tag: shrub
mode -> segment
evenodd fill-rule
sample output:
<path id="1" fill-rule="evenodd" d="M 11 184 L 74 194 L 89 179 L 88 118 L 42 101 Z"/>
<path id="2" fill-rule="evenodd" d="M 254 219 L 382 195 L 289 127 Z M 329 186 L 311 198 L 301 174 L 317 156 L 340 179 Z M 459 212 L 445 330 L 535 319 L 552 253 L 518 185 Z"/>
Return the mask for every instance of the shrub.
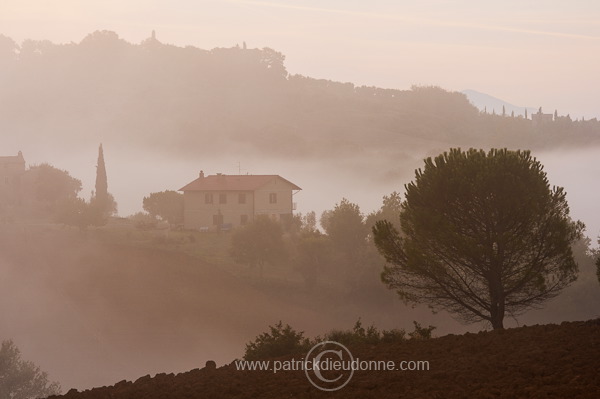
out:
<path id="1" fill-rule="evenodd" d="M 390 342 L 399 342 L 407 340 L 407 334 L 404 329 L 378 330 L 373 324 L 365 329 L 362 325 L 360 317 L 352 330 L 333 330 L 329 333 L 325 335 L 325 340 L 335 341 L 345 345 L 360 344 L 377 344 L 380 342 L 392 343 Z M 415 328 L 413 332 L 408 333 L 409 339 L 428 339 L 432 337 L 432 331 L 437 327 L 431 326 L 425 328 L 415 321 L 413 321 Z"/>
<path id="2" fill-rule="evenodd" d="M 413 320 L 414 327 L 414 331 L 410 333 L 409 334 L 410 338 L 413 339 L 430 339 L 432 336 L 432 331 L 437 328 L 433 326 L 423 327 L 417 322 Z"/>
<path id="3" fill-rule="evenodd" d="M 0 398 L 9 398 L 30 399 L 60 394 L 61 389 L 59 383 L 49 381 L 47 373 L 40 370 L 40 368 L 32 362 L 23 360 L 19 348 L 10 340 L 2 341 L 0 349 Z"/>
<path id="4" fill-rule="evenodd" d="M 380 340 L 381 333 L 372 325 L 365 329 L 362 325 L 360 317 L 355 324 L 352 330 L 333 330 L 325 335 L 325 340 L 338 342 L 345 345 L 358 344 L 356 343 L 377 344 Z"/>
<path id="5" fill-rule="evenodd" d="M 303 336 L 303 332 L 297 332 L 287 324 L 284 327 L 281 321 L 274 326 L 269 326 L 270 332 L 261 333 L 254 341 L 246 344 L 244 360 L 259 360 L 295 354 L 308 352 L 311 347 L 322 341 L 334 341 L 347 346 L 359 344 L 375 345 L 381 343 L 388 343 L 401 342 L 409 340 L 420 340 L 432 338 L 432 332 L 436 326 L 423 327 L 413 320 L 415 330 L 407 334 L 404 329 L 378 330 L 374 325 L 364 328 L 359 317 L 352 330 L 332 330 L 322 338 L 318 336 L 311 340 Z"/>
<path id="6" fill-rule="evenodd" d="M 406 331 L 402 329 L 393 329 L 391 330 L 383 330 L 381 336 L 380 341 L 385 343 L 398 342 L 406 340 Z"/>
<path id="7" fill-rule="evenodd" d="M 138 212 L 129 216 L 128 219 L 131 220 L 136 228 L 142 230 L 150 230 L 156 228 L 158 222 L 156 218 L 147 213 L 143 212 Z"/>
<path id="8" fill-rule="evenodd" d="M 269 326 L 270 332 L 261 333 L 253 342 L 246 344 L 244 360 L 259 360 L 288 355 L 308 351 L 311 345 L 310 340 L 304 337 L 302 332 L 298 332 L 288 325 L 283 326 L 281 320 L 274 326 Z"/>

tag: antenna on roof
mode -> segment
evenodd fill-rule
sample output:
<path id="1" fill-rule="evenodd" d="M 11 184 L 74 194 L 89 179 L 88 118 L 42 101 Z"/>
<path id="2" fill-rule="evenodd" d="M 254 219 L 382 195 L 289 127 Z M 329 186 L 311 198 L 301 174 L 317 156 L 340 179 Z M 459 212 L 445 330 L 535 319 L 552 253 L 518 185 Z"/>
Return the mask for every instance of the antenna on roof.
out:
<path id="1" fill-rule="evenodd" d="M 238 171 L 238 175 L 241 175 L 241 171 L 246 169 L 242 169 L 241 167 L 241 163 L 239 160 L 237 164 Z"/>

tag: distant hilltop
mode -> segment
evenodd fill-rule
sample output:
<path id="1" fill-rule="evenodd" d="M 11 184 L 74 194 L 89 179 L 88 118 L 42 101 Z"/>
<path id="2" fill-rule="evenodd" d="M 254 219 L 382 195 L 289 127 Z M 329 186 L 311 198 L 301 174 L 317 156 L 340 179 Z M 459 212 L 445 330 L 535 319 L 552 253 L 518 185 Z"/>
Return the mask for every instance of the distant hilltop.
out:
<path id="1" fill-rule="evenodd" d="M 77 43 L 55 44 L 48 41 L 28 40 L 19 45 L 11 39 L 0 35 L 4 50 L 0 52 L 0 75 L 6 83 L 0 92 L 3 114 L 0 120 L 0 130 L 34 143 L 41 137 L 48 138 L 49 150 L 63 150 L 63 143 L 85 146 L 91 141 L 142 151 L 169 153 L 179 159 L 196 160 L 200 156 L 228 153 L 252 154 L 262 158 L 337 160 L 361 159 L 373 168 L 373 174 L 381 175 L 381 169 L 392 165 L 395 170 L 412 169 L 410 153 L 418 154 L 437 153 L 450 147 L 503 147 L 536 149 L 566 147 L 587 147 L 600 143 L 600 122 L 596 119 L 572 120 L 566 115 L 538 118 L 543 123 L 533 123 L 531 117 L 538 109 L 518 107 L 471 90 L 460 93 L 433 86 L 414 86 L 408 91 L 365 86 L 287 73 L 284 54 L 270 48 L 251 48 L 245 45 L 207 50 L 163 44 L 154 33 L 139 44 L 128 43 L 112 31 L 95 31 Z"/>
<path id="2" fill-rule="evenodd" d="M 537 108 L 529 107 L 517 106 L 487 94 L 476 91 L 475 90 L 467 89 L 460 92 L 466 95 L 469 102 L 483 112 L 494 113 L 501 115 L 503 111 L 509 114 L 514 113 L 515 116 L 525 116 L 525 110 L 527 110 L 527 114 L 531 115 L 539 110 Z"/>

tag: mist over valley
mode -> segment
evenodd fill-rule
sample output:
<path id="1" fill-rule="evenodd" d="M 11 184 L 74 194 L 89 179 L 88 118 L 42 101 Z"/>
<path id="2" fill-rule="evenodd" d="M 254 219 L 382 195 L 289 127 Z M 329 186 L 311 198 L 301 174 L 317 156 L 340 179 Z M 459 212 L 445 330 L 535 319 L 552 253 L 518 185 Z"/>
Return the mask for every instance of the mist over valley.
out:
<path id="1" fill-rule="evenodd" d="M 208 175 L 279 175 L 302 188 L 294 194 L 295 214 L 316 212 L 317 231 L 327 232 L 318 222 L 323 212 L 333 210 L 344 198 L 357 205 L 365 218 L 381 209 L 384 196 L 403 191 L 427 157 L 434 157 L 452 148 L 529 150 L 543 165 L 551 185 L 564 186 L 573 219 L 585 222 L 587 239 L 574 252 L 580 268 L 579 279 L 542 309 L 506 321 L 508 327 L 597 318 L 600 295 L 593 257 L 587 249 L 596 246 L 600 225 L 597 214 L 600 136 L 600 123 L 597 119 L 573 118 L 556 110 L 527 107 L 527 116 L 512 109 L 481 111 L 462 93 L 435 86 L 417 85 L 405 90 L 382 89 L 287 73 L 285 55 L 275 49 L 238 46 L 208 50 L 162 43 L 154 32 L 139 44 L 128 43 L 112 31 L 94 31 L 77 43 L 56 44 L 45 40 L 27 40 L 20 43 L 0 34 L 0 156 L 15 156 L 21 150 L 28 167 L 48 163 L 82 181 L 79 198 L 88 201 L 96 188 L 98 145 L 103 147 L 108 189 L 118 204 L 118 211 L 105 226 L 79 229 L 48 218 L 15 220 L 9 208 L 3 208 L 0 229 L 0 314 L 0 337 L 12 337 L 27 358 L 31 358 L 67 391 L 111 384 L 161 372 L 184 372 L 214 359 L 219 366 L 243 356 L 245 344 L 280 319 L 311 336 L 352 327 L 357 320 L 383 328 L 411 328 L 413 320 L 436 327 L 436 335 L 476 332 L 488 326 L 483 322 L 464 326 L 444 311 L 433 315 L 424 303 L 412 309 L 381 283 L 380 274 L 385 261 L 369 240 L 368 265 L 356 275 L 345 276 L 340 258 L 324 267 L 314 287 L 307 284 L 298 265 L 287 261 L 265 266 L 264 277 L 253 267 L 232 261 L 230 232 L 208 233 L 181 230 L 180 226 L 141 230 L 128 217 L 143 210 L 143 197 L 166 190 L 176 191 L 199 177 L 201 169 Z"/>

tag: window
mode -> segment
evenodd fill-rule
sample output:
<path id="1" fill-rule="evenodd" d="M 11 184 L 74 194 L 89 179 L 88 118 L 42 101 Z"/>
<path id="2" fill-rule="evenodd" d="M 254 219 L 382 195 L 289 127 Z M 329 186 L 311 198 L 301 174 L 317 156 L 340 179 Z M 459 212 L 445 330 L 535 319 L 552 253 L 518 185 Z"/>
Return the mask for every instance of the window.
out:
<path id="1" fill-rule="evenodd" d="M 273 204 L 277 203 L 277 194 L 275 193 L 270 193 L 269 196 L 269 203 L 272 204 Z"/>
<path id="2" fill-rule="evenodd" d="M 248 221 L 248 215 L 241 215 L 240 224 L 242 225 L 246 225 Z"/>
<path id="3" fill-rule="evenodd" d="M 215 214 L 217 215 L 213 215 L 213 225 L 220 226 L 223 224 L 223 215 L 221 214 Z"/>
<path id="4" fill-rule="evenodd" d="M 211 193 L 206 193 L 205 196 L 205 204 L 212 204 L 213 202 L 213 194 Z"/>
<path id="5" fill-rule="evenodd" d="M 227 195 L 225 193 L 221 193 L 220 195 L 219 193 L 219 204 L 226 204 L 227 202 Z"/>
<path id="6" fill-rule="evenodd" d="M 246 194 L 244 193 L 240 193 L 238 199 L 238 203 L 241 204 L 245 204 L 246 202 Z"/>

